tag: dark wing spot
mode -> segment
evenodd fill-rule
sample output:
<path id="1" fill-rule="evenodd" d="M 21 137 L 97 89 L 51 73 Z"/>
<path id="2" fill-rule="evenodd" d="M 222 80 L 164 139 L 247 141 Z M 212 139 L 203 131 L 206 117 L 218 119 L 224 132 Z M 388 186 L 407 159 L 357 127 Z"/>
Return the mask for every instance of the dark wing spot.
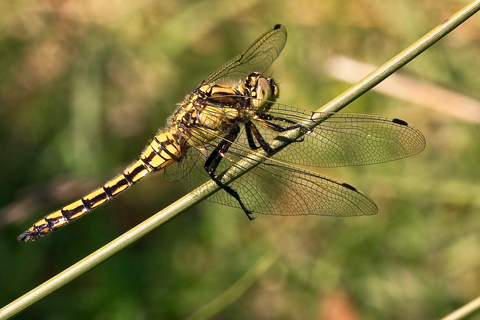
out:
<path id="1" fill-rule="evenodd" d="M 358 192 L 358 190 L 354 187 L 349 184 L 345 183 L 342 183 L 342 186 L 356 192 Z"/>
<path id="2" fill-rule="evenodd" d="M 393 123 L 405 126 L 408 126 L 408 123 L 406 121 L 396 118 L 395 117 L 392 121 Z"/>

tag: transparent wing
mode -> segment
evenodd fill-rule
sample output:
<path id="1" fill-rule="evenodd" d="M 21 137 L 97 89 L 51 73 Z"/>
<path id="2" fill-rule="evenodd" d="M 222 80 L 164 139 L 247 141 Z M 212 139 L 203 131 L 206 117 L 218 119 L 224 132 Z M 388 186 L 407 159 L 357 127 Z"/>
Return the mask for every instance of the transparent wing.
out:
<path id="1" fill-rule="evenodd" d="M 312 118 L 319 116 L 325 116 L 329 118 L 323 122 L 305 135 L 300 141 L 291 142 L 288 146 L 271 157 L 277 160 L 300 165 L 316 167 L 334 167 L 360 165 L 368 165 L 382 163 L 400 159 L 414 155 L 422 151 L 426 144 L 425 139 L 421 132 L 409 125 L 405 121 L 398 119 L 365 114 L 331 113 L 316 113 L 287 105 L 274 103 L 265 115 L 272 119 L 267 122 L 286 128 L 301 124 L 305 125 L 313 122 Z M 241 133 L 225 155 L 235 153 L 241 158 L 252 152 L 246 134 Z M 265 126 L 263 121 L 257 121 L 253 115 L 251 120 L 256 126 L 265 141 L 270 142 L 281 134 Z M 213 140 L 213 145 L 219 142 Z"/>
<path id="2" fill-rule="evenodd" d="M 376 214 L 378 210 L 374 202 L 367 196 L 350 185 L 307 171 L 294 168 L 290 166 L 279 165 L 268 162 L 261 164 L 233 182 L 229 184 L 238 194 L 249 210 L 255 213 L 278 215 L 314 215 L 337 216 L 355 216 Z M 236 200 L 223 189 L 207 198 L 211 201 L 233 207 L 241 208 Z M 197 174 L 202 175 L 201 170 L 195 170 Z M 209 180 L 203 170 L 204 178 Z"/>
<path id="3" fill-rule="evenodd" d="M 403 120 L 364 114 L 333 113 L 329 114 L 323 113 L 322 116 L 329 116 L 326 120 L 305 135 L 303 141 L 294 142 L 274 156 L 275 159 L 308 166 L 325 167 L 331 167 L 378 164 L 408 157 L 423 151 L 426 144 L 425 139 L 421 132 L 409 125 Z M 276 104 L 269 110 L 268 114 L 283 120 L 275 120 L 270 122 L 288 127 L 285 121 L 297 123 L 307 123 L 312 122 L 311 118 L 321 115 L 287 105 Z M 257 123 L 258 130 L 268 139 L 275 138 L 279 134 Z M 244 140 L 239 140 L 239 144 L 245 144 Z"/>
<path id="4" fill-rule="evenodd" d="M 278 24 L 266 32 L 251 44 L 243 53 L 232 59 L 215 71 L 202 82 L 205 83 L 216 83 L 222 85 L 231 85 L 236 84 L 239 80 L 243 80 L 246 76 L 253 72 L 264 72 L 280 54 L 286 42 L 287 34 L 286 28 L 282 25 Z"/>
<path id="5" fill-rule="evenodd" d="M 185 176 L 189 175 L 193 168 L 194 168 L 197 162 L 202 164 L 206 161 L 206 157 L 196 150 L 194 152 L 191 148 L 183 158 L 182 157 L 180 161 L 176 161 L 165 168 L 163 174 L 165 181 L 170 182 L 174 182 L 185 177 Z"/>

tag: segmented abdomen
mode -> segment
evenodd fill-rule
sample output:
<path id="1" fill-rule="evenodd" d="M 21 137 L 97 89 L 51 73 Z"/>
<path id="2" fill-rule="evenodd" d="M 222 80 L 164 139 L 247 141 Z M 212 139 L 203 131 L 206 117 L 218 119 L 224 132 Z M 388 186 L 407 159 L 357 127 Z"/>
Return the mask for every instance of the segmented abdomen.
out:
<path id="1" fill-rule="evenodd" d="M 155 136 L 153 140 L 145 149 L 138 160 L 129 166 L 119 175 L 104 185 L 78 200 L 44 217 L 17 238 L 20 241 L 33 241 L 40 237 L 44 236 L 81 217 L 111 199 L 151 173 L 161 169 L 180 159 L 182 155 L 182 151 L 175 135 L 175 129 L 171 131 L 160 133 Z"/>

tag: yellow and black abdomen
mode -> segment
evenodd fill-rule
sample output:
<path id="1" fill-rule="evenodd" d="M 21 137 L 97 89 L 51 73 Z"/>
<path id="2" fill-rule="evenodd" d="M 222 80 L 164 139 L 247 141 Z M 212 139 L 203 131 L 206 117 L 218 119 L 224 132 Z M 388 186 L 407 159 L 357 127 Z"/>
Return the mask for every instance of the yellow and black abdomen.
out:
<path id="1" fill-rule="evenodd" d="M 46 216 L 37 222 L 30 228 L 19 236 L 17 239 L 24 242 L 33 241 L 40 237 L 44 236 L 81 217 L 111 199 L 151 173 L 161 169 L 180 159 L 182 155 L 182 151 L 174 130 L 156 134 L 153 140 L 145 149 L 138 160 L 129 166 L 119 175 L 104 185 L 78 200 Z"/>

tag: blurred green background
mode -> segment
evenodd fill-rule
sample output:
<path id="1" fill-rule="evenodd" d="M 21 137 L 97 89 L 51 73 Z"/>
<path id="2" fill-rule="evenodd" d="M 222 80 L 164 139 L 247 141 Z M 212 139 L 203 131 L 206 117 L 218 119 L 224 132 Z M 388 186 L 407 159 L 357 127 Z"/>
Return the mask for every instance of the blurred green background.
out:
<path id="1" fill-rule="evenodd" d="M 380 65 L 462 7 L 467 1 L 442 0 L 364 1 L 313 0 L 257 1 L 117 1 L 93 0 L 19 1 L 5 0 L 0 6 L 0 306 L 7 304 L 186 194 L 180 183 L 166 184 L 160 172 L 77 222 L 35 243 L 18 243 L 15 238 L 38 219 L 105 183 L 133 161 L 175 108 L 176 104 L 213 70 L 245 49 L 254 39 L 276 23 L 285 24 L 290 34 L 285 49 L 271 69 L 282 90 L 280 102 L 314 110 L 350 86 L 325 71 L 325 61 L 339 54 L 374 65 Z M 353 319 L 434 319 L 444 316 L 480 294 L 480 278 L 480 156 L 478 116 L 462 110 L 462 101 L 435 95 L 438 103 L 467 116 L 467 120 L 421 105 L 371 91 L 343 110 L 347 112 L 369 113 L 401 118 L 420 129 L 427 138 L 427 149 L 416 157 L 381 165 L 318 171 L 351 184 L 368 194 L 379 206 L 378 216 L 351 218 L 258 216 L 254 222 L 248 221 L 242 211 L 204 201 L 117 255 L 19 314 L 15 319 Z M 399 72 L 413 80 L 446 88 L 463 96 L 480 100 L 480 16 L 475 16 Z M 430 95 L 415 84 L 407 96 Z"/>

